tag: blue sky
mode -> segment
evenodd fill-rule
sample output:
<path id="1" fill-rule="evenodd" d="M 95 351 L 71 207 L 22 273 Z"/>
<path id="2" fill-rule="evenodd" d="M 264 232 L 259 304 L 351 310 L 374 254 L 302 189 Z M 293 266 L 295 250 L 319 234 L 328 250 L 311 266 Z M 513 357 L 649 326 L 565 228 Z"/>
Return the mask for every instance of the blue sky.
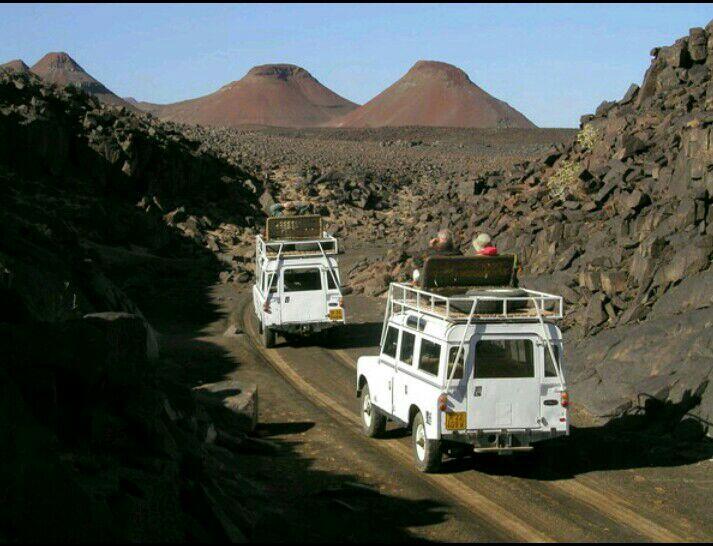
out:
<path id="1" fill-rule="evenodd" d="M 230 81 L 241 78 L 253 65 L 283 61 L 304 67 L 329 88 L 355 102 L 364 103 L 402 76 L 419 59 L 441 60 L 462 67 L 476 84 L 520 110 L 538 125 L 548 127 L 576 126 L 580 115 L 593 111 L 602 100 L 620 98 L 632 82 L 640 83 L 650 61 L 649 50 L 656 46 L 669 44 L 695 26 L 705 26 L 713 17 L 713 4 L 538 5 L 534 4 L 324 5 L 267 4 L 257 5 L 123 5 L 1 4 L 0 9 L 0 62 L 20 57 L 31 66 L 48 51 L 67 51 L 81 66 L 117 94 L 160 103 L 171 102 L 207 94 Z"/>

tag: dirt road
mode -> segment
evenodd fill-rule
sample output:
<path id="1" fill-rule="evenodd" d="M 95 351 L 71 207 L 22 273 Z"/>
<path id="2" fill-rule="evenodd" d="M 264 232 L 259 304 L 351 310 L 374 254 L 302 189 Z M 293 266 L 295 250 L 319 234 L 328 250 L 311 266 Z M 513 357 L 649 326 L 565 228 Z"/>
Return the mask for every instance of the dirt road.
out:
<path id="1" fill-rule="evenodd" d="M 171 300 L 182 307 L 155 319 L 162 327 L 165 352 L 193 385 L 230 377 L 259 385 L 260 417 L 257 436 L 274 446 L 274 452 L 240 455 L 238 467 L 225 470 L 261 489 L 263 498 L 242 499 L 247 505 L 260 506 L 246 535 L 256 541 L 524 541 L 689 541 L 713 539 L 713 492 L 709 451 L 682 452 L 674 447 L 641 442 L 640 437 L 575 422 L 571 437 L 527 454 L 508 457 L 481 456 L 445 461 L 441 474 L 423 475 L 413 468 L 409 432 L 391 426 L 385 439 L 373 440 L 362 436 L 355 388 L 355 366 L 358 356 L 377 353 L 384 300 L 359 296 L 347 296 L 348 327 L 288 344 L 279 337 L 276 349 L 264 349 L 259 343 L 249 293 L 230 284 L 197 290 L 196 299 L 211 302 L 205 316 L 196 316 L 194 304 L 181 303 L 185 296 Z M 230 323 L 237 327 L 237 335 L 223 335 Z M 349 256 L 342 268 L 348 270 Z"/>
<path id="2" fill-rule="evenodd" d="M 573 465 L 560 459 L 570 457 L 565 443 L 539 454 L 510 457 L 482 457 L 447 461 L 440 475 L 422 475 L 413 470 L 408 431 L 392 428 L 387 439 L 375 440 L 359 437 L 360 424 L 357 400 L 354 395 L 356 357 L 362 354 L 374 354 L 378 342 L 380 309 L 377 302 L 355 296 L 346 302 L 354 325 L 347 328 L 348 335 L 333 333 L 309 340 L 299 345 L 284 343 L 269 351 L 259 345 L 251 308 L 244 303 L 237 305 L 251 345 L 271 367 L 294 387 L 297 395 L 309 400 L 322 411 L 322 419 L 337 423 L 343 433 L 351 433 L 358 438 L 350 440 L 357 446 L 353 456 L 360 459 L 359 452 L 376 448 L 382 455 L 381 464 L 406 474 L 400 481 L 403 487 L 420 489 L 426 484 L 439 501 L 451 506 L 464 525 L 477 527 L 480 538 L 492 540 L 505 539 L 523 541 L 590 541 L 594 540 L 651 541 L 711 540 L 710 521 L 697 520 L 681 513 L 669 503 L 670 497 L 656 485 L 657 500 L 652 498 L 643 483 L 657 476 L 640 476 L 645 469 L 612 469 L 620 475 L 619 487 L 593 473 L 579 472 L 575 476 L 569 471 Z M 450 539 L 463 538 L 460 528 Z M 710 462 L 703 464 L 710 470 Z"/>

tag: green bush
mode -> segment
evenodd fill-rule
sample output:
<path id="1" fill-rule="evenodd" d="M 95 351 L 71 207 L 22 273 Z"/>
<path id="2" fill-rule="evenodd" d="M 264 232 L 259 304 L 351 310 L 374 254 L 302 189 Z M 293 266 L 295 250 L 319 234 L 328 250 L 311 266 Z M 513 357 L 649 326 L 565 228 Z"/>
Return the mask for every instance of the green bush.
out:
<path id="1" fill-rule="evenodd" d="M 576 136 L 576 142 L 578 143 L 582 150 L 588 150 L 592 149 L 601 138 L 598 130 L 591 124 L 586 124 L 583 128 Z"/>
<path id="2" fill-rule="evenodd" d="M 564 199 L 568 193 L 575 193 L 578 188 L 578 175 L 580 168 L 579 162 L 572 160 L 562 160 L 557 169 L 547 180 L 546 186 L 551 196 L 556 199 Z"/>

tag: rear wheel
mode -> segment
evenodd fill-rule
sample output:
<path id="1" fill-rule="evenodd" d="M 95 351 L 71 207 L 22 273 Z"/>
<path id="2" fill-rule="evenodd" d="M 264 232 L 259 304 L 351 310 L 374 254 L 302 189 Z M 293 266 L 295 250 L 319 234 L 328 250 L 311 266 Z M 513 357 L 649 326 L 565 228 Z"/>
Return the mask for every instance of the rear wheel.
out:
<path id="1" fill-rule="evenodd" d="M 261 337 L 263 345 L 267 348 L 272 348 L 275 344 L 276 336 L 275 331 L 261 323 L 260 332 L 261 330 Z"/>
<path id="2" fill-rule="evenodd" d="M 412 429 L 412 440 L 414 456 L 417 468 L 422 472 L 430 473 L 438 471 L 441 465 L 442 459 L 442 455 L 441 442 L 437 440 L 429 440 L 426 435 L 426 428 L 422 414 L 419 411 L 414 418 Z"/>
<path id="3" fill-rule="evenodd" d="M 368 384 L 366 384 L 362 391 L 362 400 L 361 413 L 363 429 L 364 434 L 369 437 L 377 437 L 385 432 L 386 418 L 372 403 Z"/>

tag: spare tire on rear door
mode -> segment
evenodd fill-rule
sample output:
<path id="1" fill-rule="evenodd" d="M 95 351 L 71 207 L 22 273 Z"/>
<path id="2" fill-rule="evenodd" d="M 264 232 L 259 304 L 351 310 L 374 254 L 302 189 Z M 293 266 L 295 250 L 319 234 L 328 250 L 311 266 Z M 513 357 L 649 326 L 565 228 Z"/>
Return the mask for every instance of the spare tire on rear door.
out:
<path id="1" fill-rule="evenodd" d="M 494 288 L 490 289 L 471 289 L 466 292 L 464 296 L 471 297 L 525 298 L 528 298 L 528 293 L 524 290 L 517 288 Z M 477 302 L 476 313 L 485 314 L 494 314 L 503 312 L 503 301 L 491 301 L 484 299 Z M 524 298 L 523 300 L 507 301 L 507 311 L 510 312 L 526 308 L 530 302 Z M 464 313 L 470 313 L 472 302 L 466 301 L 451 302 L 452 307 Z"/>

